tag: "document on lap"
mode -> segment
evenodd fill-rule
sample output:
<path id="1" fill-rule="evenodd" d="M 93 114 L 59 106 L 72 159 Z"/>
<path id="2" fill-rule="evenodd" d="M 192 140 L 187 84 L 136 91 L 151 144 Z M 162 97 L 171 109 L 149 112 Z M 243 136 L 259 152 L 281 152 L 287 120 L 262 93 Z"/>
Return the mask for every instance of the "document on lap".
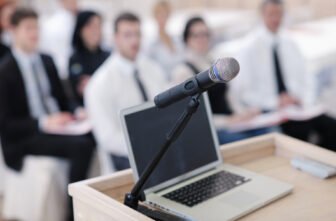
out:
<path id="1" fill-rule="evenodd" d="M 63 126 L 60 126 L 46 129 L 44 132 L 48 134 L 55 135 L 66 135 L 70 136 L 83 135 L 91 132 L 92 128 L 92 126 L 89 120 L 84 120 L 80 121 L 74 121 L 67 124 Z"/>
<path id="2" fill-rule="evenodd" d="M 249 120 L 228 125 L 224 128 L 230 132 L 240 132 L 268 127 L 276 126 L 286 122 L 290 120 L 297 121 L 303 121 L 311 119 L 325 113 L 325 109 L 323 105 L 317 105 L 317 106 L 306 108 L 296 106 L 292 106 L 276 111 L 262 114 L 255 117 Z"/>

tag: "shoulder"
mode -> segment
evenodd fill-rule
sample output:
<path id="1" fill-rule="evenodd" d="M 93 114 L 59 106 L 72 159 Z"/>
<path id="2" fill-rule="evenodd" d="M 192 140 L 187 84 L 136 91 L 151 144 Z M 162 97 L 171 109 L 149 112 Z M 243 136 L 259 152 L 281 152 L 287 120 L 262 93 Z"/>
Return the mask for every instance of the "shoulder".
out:
<path id="1" fill-rule="evenodd" d="M 99 87 L 102 85 L 109 84 L 110 80 L 115 76 L 117 76 L 117 74 L 113 74 L 114 70 L 116 70 L 116 62 L 113 56 L 111 56 L 107 58 L 107 59 L 95 72 L 92 77 L 89 84 L 92 87 Z"/>
<path id="2" fill-rule="evenodd" d="M 185 80 L 193 76 L 194 74 L 190 67 L 185 64 L 187 63 L 182 62 L 174 68 L 172 72 L 172 81 L 177 83 Z"/>
<path id="3" fill-rule="evenodd" d="M 113 53 L 103 49 L 101 49 L 100 53 L 100 57 L 105 59 L 105 60 L 109 58 L 107 57 L 111 57 L 109 56 Z"/>
<path id="4" fill-rule="evenodd" d="M 113 52 L 112 51 L 102 50 L 102 52 L 107 59 Z"/>
<path id="5" fill-rule="evenodd" d="M 82 66 L 83 60 L 81 55 L 82 54 L 77 51 L 76 51 L 70 56 L 69 61 L 69 67 L 72 68 L 74 67 L 72 66 Z"/>
<path id="6" fill-rule="evenodd" d="M 141 66 L 142 65 L 151 66 L 155 68 L 156 68 L 160 67 L 158 63 L 156 61 L 149 57 L 144 55 L 140 55 L 138 59 Z"/>
<path id="7" fill-rule="evenodd" d="M 298 46 L 294 39 L 290 33 L 291 32 L 286 31 L 282 31 L 279 36 L 280 36 L 281 43 L 284 43 L 282 44 L 288 47 L 293 47 L 294 49 L 298 49 Z"/>
<path id="8" fill-rule="evenodd" d="M 78 60 L 80 58 L 81 54 L 80 52 L 76 51 L 75 51 L 71 54 L 70 59 L 71 60 Z"/>
<path id="9" fill-rule="evenodd" d="M 8 47 L 5 45 L 1 43 L 0 44 L 0 51 L 2 52 L 6 52 L 10 51 L 9 47 Z"/>
<path id="10" fill-rule="evenodd" d="M 138 62 L 142 71 L 142 74 L 149 77 L 157 82 L 165 82 L 166 80 L 166 76 L 164 71 L 160 64 L 152 59 L 146 56 L 143 56 L 141 55 L 138 60 Z"/>
<path id="11" fill-rule="evenodd" d="M 4 75 L 8 74 L 8 70 L 12 69 L 13 67 L 16 63 L 15 59 L 12 53 L 8 53 L 2 60 L 1 58 L 0 67 L 0 75 Z"/>
<path id="12" fill-rule="evenodd" d="M 53 58 L 49 55 L 47 54 L 41 53 L 40 56 L 43 62 L 47 64 L 54 64 Z"/>
<path id="13" fill-rule="evenodd" d="M 143 54 L 142 54 L 138 57 L 138 61 L 137 62 L 139 66 L 139 68 L 147 73 L 152 74 L 148 72 L 158 72 L 164 75 L 164 72 L 160 64 L 150 57 Z"/>

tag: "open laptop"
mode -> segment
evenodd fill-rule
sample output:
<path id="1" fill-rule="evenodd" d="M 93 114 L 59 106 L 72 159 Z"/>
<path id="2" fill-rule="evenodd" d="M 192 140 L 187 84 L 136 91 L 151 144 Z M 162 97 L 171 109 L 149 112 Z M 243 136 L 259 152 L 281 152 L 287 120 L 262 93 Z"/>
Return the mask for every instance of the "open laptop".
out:
<path id="1" fill-rule="evenodd" d="M 212 123 L 212 117 L 207 95 L 202 95 L 199 108 L 184 131 L 176 142 L 172 145 L 155 170 L 145 186 L 146 201 L 178 214 L 182 214 L 189 219 L 199 221 L 215 221 L 234 220 L 281 197 L 285 196 L 293 190 L 291 185 L 260 175 L 232 165 L 224 164 L 220 152 L 217 136 Z M 189 100 L 185 99 L 163 109 L 156 108 L 152 102 L 121 111 L 122 123 L 128 145 L 130 162 L 136 181 L 154 155 L 158 152 L 164 141 L 167 133 L 172 127 L 185 108 Z"/>

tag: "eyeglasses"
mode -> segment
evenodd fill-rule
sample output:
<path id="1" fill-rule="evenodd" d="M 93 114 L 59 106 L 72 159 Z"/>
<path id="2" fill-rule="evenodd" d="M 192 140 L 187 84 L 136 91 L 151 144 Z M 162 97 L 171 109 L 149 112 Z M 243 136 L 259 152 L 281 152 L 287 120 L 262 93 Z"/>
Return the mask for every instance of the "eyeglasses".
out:
<path id="1" fill-rule="evenodd" d="M 191 32 L 190 37 L 195 38 L 210 38 L 211 36 L 212 35 L 208 32 L 199 32 L 197 33 L 192 33 Z"/>

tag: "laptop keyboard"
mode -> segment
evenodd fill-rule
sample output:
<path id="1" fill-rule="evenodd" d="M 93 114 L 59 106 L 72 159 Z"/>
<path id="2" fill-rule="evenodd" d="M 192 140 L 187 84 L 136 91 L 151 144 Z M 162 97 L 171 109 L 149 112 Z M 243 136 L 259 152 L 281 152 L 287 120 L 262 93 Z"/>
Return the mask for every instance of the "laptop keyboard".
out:
<path id="1" fill-rule="evenodd" d="M 228 191 L 249 181 L 250 180 L 241 176 L 225 171 L 221 171 L 197 181 L 181 188 L 173 191 L 162 196 L 173 201 L 180 203 L 189 207 L 192 207 L 214 197 L 218 196 L 218 195 Z"/>

